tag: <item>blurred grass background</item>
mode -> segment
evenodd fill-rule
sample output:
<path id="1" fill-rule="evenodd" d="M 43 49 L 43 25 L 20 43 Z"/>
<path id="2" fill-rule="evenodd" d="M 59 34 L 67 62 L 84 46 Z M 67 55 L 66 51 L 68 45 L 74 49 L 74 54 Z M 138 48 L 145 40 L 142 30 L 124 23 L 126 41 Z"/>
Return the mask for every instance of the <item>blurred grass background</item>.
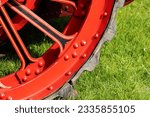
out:
<path id="1" fill-rule="evenodd" d="M 150 7 L 149 9 L 150 1 L 148 0 L 135 0 L 133 3 L 126 7 L 120 9 L 118 13 L 117 20 L 117 30 L 116 35 L 112 41 L 105 44 L 102 49 L 101 52 L 100 62 L 97 66 L 95 70 L 91 72 L 84 72 L 76 83 L 75 88 L 78 92 L 78 97 L 74 99 L 82 99 L 87 100 L 92 99 L 96 100 L 103 99 L 103 100 L 108 99 L 150 99 Z M 32 29 L 34 28 L 30 26 L 22 30 L 29 32 L 28 37 L 24 36 L 22 37 L 31 39 L 26 42 L 28 48 L 32 54 L 32 56 L 37 57 L 44 53 L 50 45 L 51 41 L 44 36 L 43 34 L 39 33 L 37 29 Z M 14 56 L 14 52 L 11 48 L 11 44 L 8 43 L 3 45 L 0 49 L 1 51 L 5 50 L 7 54 L 3 57 L 0 57 L 0 77 L 4 76 L 15 71 L 20 67 L 20 63 L 16 56 Z M 60 20 L 53 21 L 53 25 L 61 30 L 62 30 L 62 24 L 65 24 L 66 20 L 62 23 L 62 19 Z"/>

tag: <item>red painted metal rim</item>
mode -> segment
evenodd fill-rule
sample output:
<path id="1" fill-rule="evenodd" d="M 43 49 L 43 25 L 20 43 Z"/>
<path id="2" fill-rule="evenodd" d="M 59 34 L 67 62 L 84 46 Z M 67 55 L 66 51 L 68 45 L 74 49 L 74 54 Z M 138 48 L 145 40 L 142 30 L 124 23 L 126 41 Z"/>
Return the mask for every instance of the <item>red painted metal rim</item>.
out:
<path id="1" fill-rule="evenodd" d="M 4 84 L 7 88 L 0 88 L 0 98 L 4 100 L 7 99 L 12 99 L 16 100 L 21 99 L 43 99 L 48 96 L 52 94 L 61 88 L 64 84 L 70 80 L 73 76 L 82 66 L 88 59 L 94 50 L 101 38 L 108 24 L 111 15 L 115 0 L 88 0 L 89 1 L 81 0 L 77 0 L 77 9 L 74 13 L 64 31 L 63 35 L 72 35 L 76 34 L 72 40 L 68 41 L 65 45 L 63 49 L 60 54 L 60 48 L 57 42 L 42 56 L 31 63 L 27 65 L 15 73 L 0 79 L 0 83 Z M 55 53 L 51 52 L 55 49 Z M 55 55 L 58 57 L 53 56 L 51 55 Z M 51 59 L 52 63 L 49 62 Z"/>

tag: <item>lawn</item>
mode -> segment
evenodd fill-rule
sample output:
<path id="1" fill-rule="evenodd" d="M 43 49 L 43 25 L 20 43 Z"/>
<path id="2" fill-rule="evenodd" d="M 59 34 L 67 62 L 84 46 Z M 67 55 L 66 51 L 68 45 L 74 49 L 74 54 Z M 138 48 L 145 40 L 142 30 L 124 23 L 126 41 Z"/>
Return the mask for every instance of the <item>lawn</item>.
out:
<path id="1" fill-rule="evenodd" d="M 96 67 L 94 71 L 90 72 L 84 72 L 76 83 L 75 88 L 78 92 L 78 96 L 75 99 L 89 100 L 94 99 L 94 100 L 117 99 L 150 99 L 150 20 L 149 13 L 150 15 L 150 10 L 149 6 L 150 2 L 149 0 L 135 0 L 132 4 L 119 10 L 117 18 L 117 30 L 116 35 L 112 41 L 105 43 L 101 51 L 100 63 Z M 47 49 L 51 43 L 43 34 L 38 33 L 38 30 L 32 28 L 34 27 L 28 27 L 22 30 L 29 32 L 28 37 L 24 36 L 22 37 L 26 38 L 30 38 L 30 40 L 25 41 L 25 43 L 32 54 L 32 56 L 37 57 L 44 53 Z M 11 48 L 9 42 L 0 47 L 0 51 L 6 50 L 3 53 L 7 53 L 5 57 L 0 57 L 0 77 L 4 76 L 11 73 L 15 71 L 20 67 L 20 63 L 16 56 L 14 56 L 14 52 Z M 59 20 L 52 23 L 62 31 L 62 23 L 58 27 Z M 33 29 L 36 32 L 32 33 Z"/>
<path id="2" fill-rule="evenodd" d="M 135 0 L 132 4 L 119 10 L 117 18 L 117 32 L 115 38 L 110 42 L 105 44 L 101 51 L 100 63 L 93 72 L 85 72 L 82 74 L 75 87 L 78 91 L 78 95 L 77 99 L 85 99 L 87 100 L 92 99 L 96 100 L 123 99 L 121 100 L 130 99 L 150 99 L 150 14 L 150 10 L 149 6 L 150 2 L 149 0 Z"/>

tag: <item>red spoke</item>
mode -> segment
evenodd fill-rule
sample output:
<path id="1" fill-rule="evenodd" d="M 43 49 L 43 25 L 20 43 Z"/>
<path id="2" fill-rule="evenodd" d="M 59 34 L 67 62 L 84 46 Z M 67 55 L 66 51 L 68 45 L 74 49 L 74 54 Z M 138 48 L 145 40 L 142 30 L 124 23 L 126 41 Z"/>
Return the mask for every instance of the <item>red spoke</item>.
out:
<path id="1" fill-rule="evenodd" d="M 25 60 L 22 54 L 14 40 L 6 25 L 3 20 L 1 16 L 0 18 L 0 22 L 9 39 L 11 42 L 17 54 L 20 59 L 22 67 L 21 65 L 21 69 L 24 69 L 26 65 L 24 64 L 26 64 L 25 61 Z"/>
<path id="2" fill-rule="evenodd" d="M 13 34 L 17 41 L 19 45 L 15 44 L 17 43 L 15 42 L 13 37 L 8 30 L 8 29 L 3 21 L 2 22 L 4 26 L 3 26 L 5 30 L 9 36 L 10 39 L 13 44 L 14 48 L 18 47 L 16 48 L 18 49 L 16 49 L 19 56 L 21 60 L 22 60 L 23 63 L 23 60 L 21 59 L 23 56 L 24 58 L 24 60 L 30 62 L 36 62 L 36 59 L 32 58 L 24 44 L 21 38 L 13 25 L 13 24 L 7 12 L 3 6 L 1 6 L 0 9 L 9 26 L 10 26 L 10 30 L 11 29 Z M 21 56 L 21 54 L 20 53 L 22 52 L 25 54 L 23 55 L 22 53 L 22 57 Z M 19 48 L 20 50 L 21 48 L 20 52 L 19 53 Z M 23 64 L 24 66 L 24 63 Z"/>
<path id="3" fill-rule="evenodd" d="M 15 2 L 11 3 L 7 3 L 8 6 L 13 10 L 24 18 L 28 21 L 33 25 L 43 32 L 44 33 L 50 38 L 56 42 L 59 46 L 60 47 L 60 51 L 63 52 L 63 49 L 65 45 L 67 42 L 68 41 L 74 39 L 76 37 L 77 33 L 71 36 L 66 36 L 61 33 L 46 22 L 41 18 L 38 16 L 33 12 L 27 8 L 23 5 L 20 4 L 14 0 L 13 1 Z"/>

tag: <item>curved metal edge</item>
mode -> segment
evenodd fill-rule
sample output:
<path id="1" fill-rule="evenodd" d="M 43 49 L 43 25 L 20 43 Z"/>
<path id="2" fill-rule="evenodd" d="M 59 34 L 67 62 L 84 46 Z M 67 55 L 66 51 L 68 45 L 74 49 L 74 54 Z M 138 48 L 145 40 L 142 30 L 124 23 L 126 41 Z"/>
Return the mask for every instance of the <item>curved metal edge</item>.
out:
<path id="1" fill-rule="evenodd" d="M 105 42 L 110 41 L 112 40 L 116 32 L 116 20 L 117 10 L 122 7 L 124 6 L 125 0 L 116 0 L 109 23 L 104 33 L 102 38 L 95 49 L 91 56 L 88 60 L 80 69 L 69 82 L 68 82 L 60 89 L 55 93 L 51 95 L 46 98 L 45 99 L 45 100 L 60 99 L 75 98 L 77 95 L 77 91 L 75 91 L 73 87 L 75 84 L 77 80 L 84 71 L 93 71 L 95 68 L 98 63 L 99 65 L 100 51 L 102 47 Z"/>

